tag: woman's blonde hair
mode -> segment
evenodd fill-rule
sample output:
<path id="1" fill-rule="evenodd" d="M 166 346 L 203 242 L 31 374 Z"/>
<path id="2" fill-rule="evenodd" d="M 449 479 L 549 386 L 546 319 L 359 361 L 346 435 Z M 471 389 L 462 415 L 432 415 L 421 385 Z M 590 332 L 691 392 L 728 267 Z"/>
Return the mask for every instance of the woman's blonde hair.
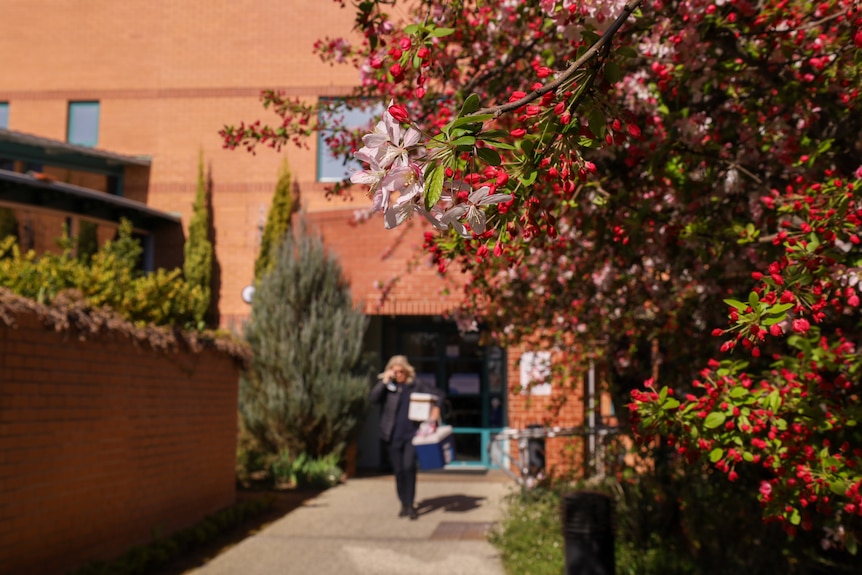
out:
<path id="1" fill-rule="evenodd" d="M 406 380 L 407 384 L 415 380 L 415 370 L 404 355 L 396 355 L 391 357 L 387 363 L 383 373 L 378 375 L 378 379 L 384 379 L 385 375 L 389 372 L 396 366 L 403 368 L 407 375 Z"/>

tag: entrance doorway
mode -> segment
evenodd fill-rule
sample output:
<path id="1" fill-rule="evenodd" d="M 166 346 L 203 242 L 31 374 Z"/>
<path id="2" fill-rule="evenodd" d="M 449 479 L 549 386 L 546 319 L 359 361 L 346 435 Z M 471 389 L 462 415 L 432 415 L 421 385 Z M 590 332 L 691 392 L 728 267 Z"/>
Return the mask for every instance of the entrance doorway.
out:
<path id="1" fill-rule="evenodd" d="M 501 347 L 480 345 L 478 332 L 461 334 L 455 324 L 440 317 L 417 316 L 385 318 L 382 331 L 383 362 L 396 353 L 405 355 L 416 370 L 416 378 L 434 384 L 445 393 L 446 399 L 442 413 L 444 423 L 453 426 L 453 431 L 456 455 L 453 466 L 493 467 L 489 455 L 490 438 L 506 426 L 506 353 Z"/>

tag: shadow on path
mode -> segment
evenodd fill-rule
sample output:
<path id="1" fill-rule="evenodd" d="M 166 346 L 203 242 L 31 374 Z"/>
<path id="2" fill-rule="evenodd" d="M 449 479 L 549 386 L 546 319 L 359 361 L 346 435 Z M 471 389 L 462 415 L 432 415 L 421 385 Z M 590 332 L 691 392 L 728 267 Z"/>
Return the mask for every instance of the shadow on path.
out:
<path id="1" fill-rule="evenodd" d="M 165 564 L 154 567 L 146 571 L 146 575 L 182 575 L 202 566 L 247 538 L 256 534 L 275 521 L 283 517 L 309 500 L 323 492 L 319 490 L 284 490 L 237 490 L 237 503 L 251 499 L 264 498 L 270 499 L 271 503 L 268 508 L 208 541 L 188 550 Z"/>
<path id="2" fill-rule="evenodd" d="M 485 497 L 468 496 L 467 495 L 450 495 L 437 497 L 423 500 L 417 503 L 417 514 L 422 515 L 441 509 L 447 512 L 465 512 L 476 509 L 480 506 L 480 502 L 486 499 Z"/>

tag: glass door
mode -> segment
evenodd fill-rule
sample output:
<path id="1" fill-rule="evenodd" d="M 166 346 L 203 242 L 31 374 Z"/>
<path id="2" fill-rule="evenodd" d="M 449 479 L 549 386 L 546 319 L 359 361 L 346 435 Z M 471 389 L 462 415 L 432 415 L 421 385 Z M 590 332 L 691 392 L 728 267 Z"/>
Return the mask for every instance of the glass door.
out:
<path id="1" fill-rule="evenodd" d="M 434 384 L 445 393 L 446 399 L 443 410 L 443 422 L 453 427 L 456 456 L 453 466 L 491 466 L 488 449 L 491 437 L 506 425 L 506 393 L 505 352 L 500 347 L 479 345 L 479 333 L 460 334 L 453 323 L 438 317 L 391 318 L 384 330 L 384 351 L 390 352 L 383 360 L 394 354 L 405 354 L 417 371 L 417 378 Z"/>

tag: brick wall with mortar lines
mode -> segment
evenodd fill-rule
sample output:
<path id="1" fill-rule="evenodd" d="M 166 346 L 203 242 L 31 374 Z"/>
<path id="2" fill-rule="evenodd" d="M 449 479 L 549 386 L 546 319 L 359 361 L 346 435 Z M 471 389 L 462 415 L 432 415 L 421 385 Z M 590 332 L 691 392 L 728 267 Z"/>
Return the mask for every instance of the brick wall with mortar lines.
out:
<path id="1" fill-rule="evenodd" d="M 76 336 L 47 330 L 31 314 L 18 315 L 16 329 L 0 324 L 0 525 L 0 573 L 61 574 L 91 560 L 112 558 L 133 545 L 150 541 L 156 532 L 165 535 L 192 524 L 235 501 L 235 452 L 237 397 L 237 369 L 232 359 L 219 353 L 155 352 L 143 348 L 122 337 L 80 341 Z"/>
<path id="2" fill-rule="evenodd" d="M 521 391 L 520 359 L 523 353 L 535 350 L 527 344 L 508 348 L 507 364 L 509 389 L 508 400 L 509 425 L 512 429 L 523 430 L 530 425 L 540 425 L 548 427 L 577 427 L 584 424 L 585 416 L 584 388 L 580 383 L 581 378 L 577 377 L 567 385 L 555 382 L 550 396 L 530 395 Z M 559 472 L 571 470 L 576 472 L 583 467 L 584 453 L 584 440 L 579 437 L 555 437 L 545 439 L 546 469 L 556 468 Z M 510 446 L 512 461 L 518 462 L 517 442 L 511 442 Z M 562 359 L 554 356 L 554 362 Z M 559 404 L 563 396 L 566 400 Z"/>
<path id="3" fill-rule="evenodd" d="M 282 159 L 287 157 L 304 195 L 303 204 L 308 211 L 344 208 L 341 202 L 326 202 L 322 184 L 316 183 L 316 143 L 312 140 L 308 148 L 286 147 L 280 154 L 265 147 L 257 155 L 223 149 L 218 130 L 226 124 L 276 117 L 262 108 L 258 93 L 267 88 L 281 88 L 289 95 L 309 99 L 348 94 L 359 78 L 351 66 L 331 66 L 321 63 L 311 48 L 317 39 L 352 30 L 353 14 L 331 2 L 280 2 L 264 4 L 250 0 L 226 2 L 151 0 L 126 0 L 121 3 L 98 0 L 56 1 L 49 12 L 30 2 L 16 0 L 4 7 L 4 17 L 0 22 L 0 54 L 16 54 L 16 58 L 6 62 L 0 100 L 9 101 L 9 128 L 62 140 L 66 137 L 67 108 L 69 100 L 98 100 L 100 104 L 99 148 L 130 155 L 145 155 L 152 158 L 147 190 L 130 185 L 127 196 L 143 200 L 156 209 L 179 213 L 186 227 L 190 219 L 196 186 L 198 155 L 201 150 L 212 178 L 217 257 L 223 271 L 218 304 L 223 318 L 247 316 L 249 308 L 240 298 L 241 289 L 252 282 L 253 261 L 259 246 L 257 227 L 269 207 Z M 38 21 L 39 27 L 22 27 L 15 22 Z M 357 206 L 366 206 L 368 202 L 359 192 Z"/>
<path id="4" fill-rule="evenodd" d="M 376 309 L 378 293 L 375 283 L 403 273 L 414 246 L 422 244 L 422 226 L 410 231 L 390 258 L 380 259 L 399 232 L 385 230 L 379 218 L 355 228 L 348 224 L 353 209 L 369 207 L 362 189 L 354 189 L 354 201 L 327 200 L 324 185 L 316 181 L 317 151 L 314 139 L 307 148 L 286 147 L 280 154 L 265 147 L 254 156 L 241 150 L 225 151 L 217 132 L 225 124 L 276 118 L 260 106 L 259 91 L 266 88 L 282 89 L 287 95 L 308 100 L 347 94 L 359 80 L 355 68 L 322 64 L 311 50 L 314 40 L 351 31 L 353 13 L 330 2 L 280 2 L 261 4 L 252 0 L 228 2 L 153 0 L 85 0 L 58 2 L 48 12 L 31 2 L 16 0 L 6 7 L 0 25 L 0 54 L 17 54 L 5 64 L 0 100 L 10 102 L 9 128 L 64 140 L 68 101 L 94 99 L 101 101 L 99 147 L 123 154 L 151 156 L 152 162 L 147 186 L 135 185 L 128 195 L 165 211 L 179 213 L 187 227 L 192 211 L 200 150 L 212 180 L 216 257 L 220 268 L 219 305 L 222 325 L 238 327 L 251 311 L 239 294 L 253 279 L 253 263 L 259 247 L 259 227 L 265 220 L 282 160 L 287 157 L 301 193 L 300 206 L 321 228 L 351 278 L 354 296 L 372 314 L 436 315 L 454 306 L 462 288 L 452 284 L 449 295 L 439 295 L 445 285 L 433 268 L 421 264 L 398 284 L 384 309 Z M 519 401 L 514 397 L 509 407 L 510 417 L 519 418 Z M 39 22 L 39 26 L 20 26 L 20 22 Z M 510 383 L 517 378 L 517 370 L 510 370 Z M 510 361 L 519 356 L 510 350 Z"/>

